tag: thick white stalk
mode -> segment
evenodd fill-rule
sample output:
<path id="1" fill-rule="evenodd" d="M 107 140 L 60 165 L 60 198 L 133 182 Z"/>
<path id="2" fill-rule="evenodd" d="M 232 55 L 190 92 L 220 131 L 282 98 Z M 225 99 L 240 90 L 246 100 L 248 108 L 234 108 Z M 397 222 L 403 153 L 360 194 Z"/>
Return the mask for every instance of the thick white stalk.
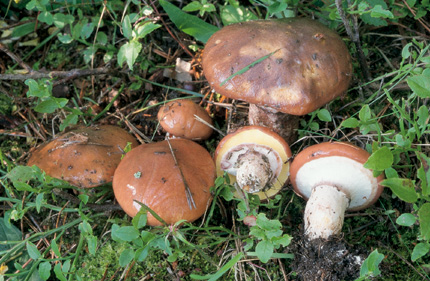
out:
<path id="1" fill-rule="evenodd" d="M 270 164 L 267 158 L 261 154 L 257 152 L 248 152 L 241 157 L 238 161 L 236 175 L 237 184 L 244 190 L 249 193 L 253 193 L 261 191 L 265 188 L 267 184 L 271 183 L 273 177 L 273 173 L 271 169 Z"/>
<path id="2" fill-rule="evenodd" d="M 349 200 L 346 194 L 336 188 L 336 187 L 328 185 L 321 185 L 314 188 L 306 205 L 305 212 L 305 233 L 311 241 L 312 240 L 318 238 L 326 239 L 332 235 L 340 233 L 344 222 L 344 214 L 349 204 Z"/>

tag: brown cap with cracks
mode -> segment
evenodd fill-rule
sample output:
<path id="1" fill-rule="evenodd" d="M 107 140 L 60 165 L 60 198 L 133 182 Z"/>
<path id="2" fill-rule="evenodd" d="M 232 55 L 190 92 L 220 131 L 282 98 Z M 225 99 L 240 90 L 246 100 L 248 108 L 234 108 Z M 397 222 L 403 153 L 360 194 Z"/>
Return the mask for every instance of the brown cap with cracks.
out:
<path id="1" fill-rule="evenodd" d="M 83 126 L 79 126 L 59 135 L 51 141 L 38 147 L 32 154 L 27 164 L 29 166 L 36 165 L 51 177 L 59 178 L 65 180 L 71 184 L 78 187 L 89 188 L 98 186 L 112 181 L 115 170 L 121 159 L 122 151 L 129 141 L 133 147 L 138 145 L 136 139 L 131 135 L 121 128 L 109 125 L 101 125 L 87 127 Z"/>
<path id="2" fill-rule="evenodd" d="M 116 199 L 126 213 L 130 216 L 135 216 L 141 207 L 135 200 L 146 205 L 154 211 L 168 224 L 173 224 L 183 219 L 192 222 L 203 215 L 212 199 L 210 189 L 214 184 L 216 176 L 215 165 L 210 155 L 203 147 L 192 141 L 184 139 L 171 139 L 170 143 L 179 166 L 177 166 L 167 141 L 153 143 L 141 145 L 127 153 L 116 170 L 113 182 L 113 187 Z M 184 182 L 181 171 L 191 192 L 195 207 L 188 204 Z M 161 225 L 161 223 L 150 214 L 148 214 L 148 225 Z"/>
<path id="3" fill-rule="evenodd" d="M 158 119 L 164 130 L 176 137 L 178 137 L 195 140 L 203 140 L 209 138 L 213 131 L 211 127 L 196 119 L 195 115 L 196 115 L 211 125 L 214 123 L 208 113 L 201 107 L 189 99 L 183 99 L 181 100 L 175 100 L 167 103 L 161 107 L 158 113 Z"/>
<path id="4" fill-rule="evenodd" d="M 357 211 L 368 207 L 376 202 L 383 190 L 383 186 L 378 184 L 385 178 L 383 174 L 374 179 L 372 172 L 362 166 L 368 159 L 370 155 L 368 152 L 352 144 L 340 142 L 326 142 L 308 147 L 300 152 L 294 159 L 291 165 L 290 173 L 291 171 L 290 180 L 296 193 L 307 200 L 315 186 L 322 185 L 332 185 L 347 195 L 350 200 L 348 210 Z"/>
<path id="5" fill-rule="evenodd" d="M 296 115 L 303 115 L 313 111 L 329 102 L 346 91 L 352 77 L 352 67 L 351 60 L 347 47 L 336 33 L 317 21 L 303 18 L 291 18 L 279 20 L 262 20 L 245 22 L 227 26 L 218 31 L 208 40 L 203 53 L 203 65 L 204 73 L 210 84 L 217 92 L 228 97 L 241 100 L 264 107 L 269 107 L 281 112 Z M 267 58 L 252 66 L 249 70 L 226 81 L 230 76 L 266 56 Z"/>

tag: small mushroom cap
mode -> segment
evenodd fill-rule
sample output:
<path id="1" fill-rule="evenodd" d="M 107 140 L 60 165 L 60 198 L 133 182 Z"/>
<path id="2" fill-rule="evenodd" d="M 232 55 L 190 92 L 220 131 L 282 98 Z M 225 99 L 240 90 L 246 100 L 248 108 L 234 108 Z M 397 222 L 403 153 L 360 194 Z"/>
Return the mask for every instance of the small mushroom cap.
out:
<path id="1" fill-rule="evenodd" d="M 296 193 L 307 200 L 310 196 L 313 188 L 320 185 L 328 185 L 333 186 L 345 193 L 350 200 L 348 210 L 353 211 L 364 209 L 376 202 L 383 190 L 383 186 L 378 183 L 383 180 L 384 176 L 382 174 L 375 179 L 372 171 L 363 167 L 363 165 L 368 159 L 370 155 L 367 151 L 348 143 L 338 142 L 325 142 L 308 147 L 299 153 L 292 162 L 290 172 L 291 172 L 290 179 Z"/>
<path id="2" fill-rule="evenodd" d="M 201 107 L 189 99 L 183 99 L 181 100 L 175 100 L 167 103 L 161 107 L 158 113 L 158 119 L 163 129 L 174 136 L 194 140 L 203 140 L 209 138 L 213 131 L 212 128 L 196 119 L 194 115 L 196 115 L 211 125 L 214 123 L 208 113 Z"/>
<path id="3" fill-rule="evenodd" d="M 110 125 L 90 126 L 92 127 L 79 126 L 59 135 L 51 141 L 38 147 L 32 154 L 27 164 L 29 166 L 36 165 L 51 177 L 59 178 L 65 180 L 71 184 L 78 187 L 89 188 L 98 186 L 112 181 L 115 170 L 121 159 L 123 150 L 129 141 L 133 147 L 138 145 L 136 139 L 122 128 Z"/>
<path id="4" fill-rule="evenodd" d="M 276 152 L 282 165 L 277 178 L 272 186 L 267 190 L 256 193 L 262 201 L 272 197 L 278 193 L 287 181 L 289 176 L 289 170 L 290 166 L 289 159 L 291 158 L 292 154 L 289 146 L 282 137 L 265 127 L 259 126 L 245 126 L 232 133 L 229 134 L 220 141 L 215 152 L 215 161 L 218 176 L 223 176 L 224 172 L 222 165 L 223 161 L 225 161 L 230 152 L 242 149 L 245 145 L 248 149 L 252 145 L 267 147 L 267 148 Z M 233 174 L 228 174 L 231 184 L 236 183 L 236 178 Z"/>
<path id="5" fill-rule="evenodd" d="M 114 175 L 113 186 L 116 199 L 125 212 L 130 216 L 135 216 L 141 207 L 135 200 L 145 204 L 154 211 L 168 224 L 173 224 L 183 219 L 192 222 L 203 215 L 212 199 L 210 189 L 214 184 L 216 175 L 214 162 L 209 153 L 203 147 L 192 141 L 185 139 L 171 139 L 170 142 L 179 166 L 176 165 L 167 141 L 140 145 L 128 152 L 119 165 Z M 181 170 L 190 189 L 196 208 L 190 209 L 186 197 L 184 181 L 181 175 Z M 147 224 L 153 226 L 162 224 L 149 213 Z"/>
<path id="6" fill-rule="evenodd" d="M 352 76 L 352 64 L 348 49 L 338 34 L 316 21 L 304 18 L 289 18 L 287 19 L 250 21 L 226 26 L 212 35 L 205 46 L 202 64 L 205 76 L 211 85 L 217 92 L 230 98 L 241 100 L 260 106 L 269 107 L 278 111 L 294 115 L 304 115 L 313 111 L 334 99 L 346 91 Z M 249 70 L 236 76 L 221 86 L 222 83 L 232 75 L 260 59 L 269 55 L 269 57 L 252 66 Z"/>

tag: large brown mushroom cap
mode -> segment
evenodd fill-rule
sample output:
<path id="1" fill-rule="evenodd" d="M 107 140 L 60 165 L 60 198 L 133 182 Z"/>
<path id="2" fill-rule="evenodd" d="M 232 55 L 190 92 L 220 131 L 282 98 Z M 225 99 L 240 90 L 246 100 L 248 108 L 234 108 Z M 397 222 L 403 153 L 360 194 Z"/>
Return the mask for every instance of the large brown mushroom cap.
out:
<path id="1" fill-rule="evenodd" d="M 98 186 L 112 181 L 115 170 L 121 159 L 123 149 L 129 141 L 133 147 L 138 145 L 136 139 L 124 130 L 118 127 L 109 125 L 87 127 L 79 126 L 74 128 L 58 136 L 51 141 L 37 148 L 32 154 L 27 164 L 29 166 L 36 165 L 47 174 L 53 177 L 63 179 L 67 181 L 74 186 L 88 188 Z"/>
<path id="2" fill-rule="evenodd" d="M 330 185 L 334 186 L 346 194 L 350 201 L 348 209 L 354 211 L 364 209 L 376 202 L 383 190 L 383 186 L 379 184 L 384 178 L 383 174 L 374 179 L 372 172 L 362 166 L 368 159 L 370 155 L 368 152 L 352 144 L 341 142 L 325 142 L 308 147 L 295 156 L 290 169 L 290 181 L 294 187 L 294 191 L 307 200 L 310 196 L 313 188 L 319 185 Z"/>
<path id="3" fill-rule="evenodd" d="M 170 142 L 179 166 L 176 165 L 167 141 L 140 145 L 126 154 L 115 172 L 113 187 L 116 199 L 126 213 L 130 216 L 135 216 L 141 207 L 135 200 L 146 205 L 157 213 L 167 224 L 173 224 L 183 219 L 192 222 L 203 215 L 211 201 L 210 187 L 214 185 L 216 176 L 215 165 L 209 153 L 203 147 L 192 141 L 184 139 L 172 139 Z M 190 189 L 196 208 L 190 209 L 187 199 L 184 182 L 181 175 L 181 171 Z M 148 214 L 148 225 L 161 225 L 161 223 L 150 214 Z"/>
<path id="4" fill-rule="evenodd" d="M 281 112 L 297 115 L 303 115 L 313 111 L 329 102 L 346 91 L 352 76 L 352 68 L 351 59 L 347 48 L 339 36 L 333 31 L 316 21 L 303 18 L 287 18 L 289 19 L 251 21 L 227 26 L 213 34 L 206 44 L 203 55 L 203 67 L 205 76 L 213 88 L 219 93 L 228 97 L 245 101 L 260 106 L 269 107 Z M 222 86 L 220 85 L 232 75 L 260 59 L 269 55 L 269 57 L 256 64 L 242 74 L 237 75 Z"/>
<path id="5" fill-rule="evenodd" d="M 209 138 L 213 131 L 212 128 L 196 119 L 195 115 L 199 117 L 211 125 L 214 123 L 208 113 L 201 107 L 189 99 L 183 99 L 181 100 L 175 100 L 167 103 L 161 107 L 158 113 L 158 119 L 163 129 L 174 136 L 194 140 L 203 140 Z"/>

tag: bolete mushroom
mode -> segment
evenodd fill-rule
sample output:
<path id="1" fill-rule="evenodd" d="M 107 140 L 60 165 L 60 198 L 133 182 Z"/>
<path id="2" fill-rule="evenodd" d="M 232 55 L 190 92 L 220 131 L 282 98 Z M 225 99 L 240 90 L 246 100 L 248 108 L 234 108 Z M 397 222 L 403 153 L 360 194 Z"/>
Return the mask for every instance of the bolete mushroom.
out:
<path id="1" fill-rule="evenodd" d="M 52 177 L 62 179 L 77 187 L 88 188 L 99 186 L 106 183 L 112 182 L 114 172 L 121 159 L 125 146 L 130 142 L 132 147 L 139 145 L 135 138 L 120 127 L 109 125 L 101 125 L 99 126 L 77 126 L 68 131 L 61 134 L 51 141 L 38 147 L 32 154 L 28 161 L 27 165 L 30 166 L 36 165 L 47 174 Z"/>
<path id="2" fill-rule="evenodd" d="M 378 183 L 384 178 L 383 174 L 375 178 L 372 171 L 363 167 L 369 156 L 368 152 L 352 144 L 339 142 L 329 142 L 310 146 L 299 153 L 292 162 L 290 172 L 290 180 L 296 193 L 307 200 L 304 217 L 305 233 L 310 241 L 319 238 L 328 239 L 331 235 L 340 234 L 344 220 L 344 214 L 346 210 L 353 211 L 364 209 L 376 202 L 384 188 Z"/>
<path id="3" fill-rule="evenodd" d="M 215 159 L 218 176 L 222 176 L 226 171 L 232 184 L 236 183 L 243 190 L 250 193 L 256 193 L 263 201 L 277 194 L 281 189 L 288 179 L 289 173 L 289 160 L 292 155 L 288 144 L 277 134 L 266 127 L 258 126 L 247 126 L 241 128 L 234 132 L 229 134 L 220 141 L 215 153 Z"/>
<path id="4" fill-rule="evenodd" d="M 194 140 L 205 140 L 212 134 L 213 130 L 211 127 L 196 119 L 195 115 L 207 123 L 211 125 L 213 124 L 212 120 L 208 113 L 201 107 L 191 100 L 187 99 L 182 99 L 180 100 L 175 100 L 167 103 L 160 108 L 158 114 L 158 119 L 163 129 L 170 134 L 174 136 Z"/>
<path id="5" fill-rule="evenodd" d="M 346 91 L 352 77 L 352 65 L 350 56 L 347 48 L 338 34 L 317 21 L 304 18 L 289 18 L 273 20 L 258 20 L 229 25 L 214 33 L 207 42 L 203 53 L 202 62 L 204 74 L 211 86 L 219 93 L 230 98 L 250 102 L 249 115 L 249 124 L 267 126 L 282 136 L 289 143 L 294 141 L 294 131 L 298 126 L 298 115 L 305 115 L 323 106 Z"/>
<path id="6" fill-rule="evenodd" d="M 203 215 L 212 199 L 210 189 L 216 179 L 215 165 L 211 156 L 202 146 L 190 140 L 184 139 L 173 139 L 141 145 L 128 152 L 119 165 L 114 175 L 113 186 L 116 199 L 124 211 L 130 216 L 135 216 L 141 208 L 140 204 L 134 201 L 141 202 L 157 213 L 166 223 L 173 224 L 181 220 L 194 221 Z M 153 226 L 162 225 L 152 214 L 148 214 L 147 224 Z M 172 149 L 170 149 L 169 141 Z"/>

